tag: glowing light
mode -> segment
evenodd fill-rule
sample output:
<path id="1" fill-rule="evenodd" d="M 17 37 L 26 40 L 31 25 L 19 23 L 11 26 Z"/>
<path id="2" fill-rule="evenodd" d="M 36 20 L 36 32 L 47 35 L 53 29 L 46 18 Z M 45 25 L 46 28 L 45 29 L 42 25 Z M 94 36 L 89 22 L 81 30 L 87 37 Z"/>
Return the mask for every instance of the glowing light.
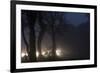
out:
<path id="1" fill-rule="evenodd" d="M 24 51 L 21 55 L 23 58 L 25 55 Z"/>
<path id="2" fill-rule="evenodd" d="M 29 56 L 28 55 L 28 53 L 26 52 L 22 52 L 21 57 Z"/>
<path id="3" fill-rule="evenodd" d="M 59 56 L 63 55 L 60 53 L 63 52 L 59 49 L 56 50 L 56 55 Z"/>
<path id="4" fill-rule="evenodd" d="M 26 56 L 28 56 L 28 53 L 25 53 Z"/>
<path id="5" fill-rule="evenodd" d="M 39 57 L 39 53 L 40 52 L 36 51 L 36 57 Z"/>
<path id="6" fill-rule="evenodd" d="M 45 51 L 42 51 L 42 55 L 44 56 L 45 55 Z"/>
<path id="7" fill-rule="evenodd" d="M 42 55 L 45 57 L 48 57 L 48 52 L 46 51 L 42 51 Z"/>

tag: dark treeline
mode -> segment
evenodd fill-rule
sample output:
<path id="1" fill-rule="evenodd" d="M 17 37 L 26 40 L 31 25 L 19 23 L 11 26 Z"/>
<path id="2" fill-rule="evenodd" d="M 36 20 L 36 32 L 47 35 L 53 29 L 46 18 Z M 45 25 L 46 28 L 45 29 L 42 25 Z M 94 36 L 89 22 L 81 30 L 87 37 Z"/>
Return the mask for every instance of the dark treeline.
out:
<path id="1" fill-rule="evenodd" d="M 29 55 L 29 59 L 25 61 L 28 62 L 44 61 L 46 60 L 42 59 L 42 52 L 41 54 L 42 48 L 42 43 L 44 47 L 46 44 L 50 46 L 48 47 L 52 48 L 52 54 L 53 54 L 51 58 L 47 58 L 49 59 L 46 61 L 63 60 L 67 60 L 76 59 L 74 60 L 83 59 L 89 59 L 90 57 L 89 53 L 90 43 L 90 26 L 89 15 L 88 13 L 84 15 L 87 19 L 88 17 L 88 21 L 84 22 L 77 26 L 73 26 L 78 23 L 76 23 L 70 24 L 72 23 L 67 23 L 70 22 L 65 18 L 65 14 L 66 16 L 67 12 L 58 12 L 42 11 L 34 11 L 26 10 L 22 10 L 21 13 L 22 16 L 21 17 L 22 23 L 21 21 L 22 31 L 22 49 L 24 45 L 24 48 L 25 46 Z M 55 52 L 57 48 L 61 47 L 63 51 L 64 50 L 65 51 L 65 55 L 61 58 L 60 59 L 56 58 L 56 54 Z M 45 44 L 45 41 L 50 40 L 44 35 L 46 35 L 51 38 L 52 41 Z M 37 49 L 39 52 L 39 60 L 37 60 L 36 55 L 36 51 Z M 27 34 L 27 28 L 29 32 Z M 37 46 L 36 45 L 36 41 L 37 43 L 38 46 Z M 66 53 L 68 51 L 71 53 Z M 37 33 L 38 35 L 38 36 L 36 35 Z M 49 45 L 50 43 L 52 45 Z M 71 20 L 69 21 L 71 22 Z M 24 62 L 23 60 L 22 62 Z"/>

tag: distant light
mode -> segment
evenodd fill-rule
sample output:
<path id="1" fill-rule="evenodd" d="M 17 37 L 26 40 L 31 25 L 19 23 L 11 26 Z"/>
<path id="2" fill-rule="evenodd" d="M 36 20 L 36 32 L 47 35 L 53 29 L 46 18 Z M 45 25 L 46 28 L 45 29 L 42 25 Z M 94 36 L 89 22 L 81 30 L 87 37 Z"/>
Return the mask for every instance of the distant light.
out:
<path id="1" fill-rule="evenodd" d="M 25 53 L 26 56 L 28 56 L 28 53 Z"/>
<path id="2" fill-rule="evenodd" d="M 24 51 L 23 53 L 22 51 L 21 57 L 24 57 L 25 55 Z"/>
<path id="3" fill-rule="evenodd" d="M 49 55 L 48 51 L 42 51 L 42 54 L 44 57 L 48 57 Z"/>
<path id="4" fill-rule="evenodd" d="M 36 57 L 39 57 L 39 53 L 40 52 L 36 51 Z"/>
<path id="5" fill-rule="evenodd" d="M 21 57 L 29 56 L 28 55 L 28 53 L 26 52 L 22 52 Z"/>
<path id="6" fill-rule="evenodd" d="M 42 55 L 44 56 L 45 55 L 45 51 L 42 51 Z"/>
<path id="7" fill-rule="evenodd" d="M 59 49 L 56 50 L 56 55 L 59 56 L 63 55 L 61 53 L 63 52 Z"/>

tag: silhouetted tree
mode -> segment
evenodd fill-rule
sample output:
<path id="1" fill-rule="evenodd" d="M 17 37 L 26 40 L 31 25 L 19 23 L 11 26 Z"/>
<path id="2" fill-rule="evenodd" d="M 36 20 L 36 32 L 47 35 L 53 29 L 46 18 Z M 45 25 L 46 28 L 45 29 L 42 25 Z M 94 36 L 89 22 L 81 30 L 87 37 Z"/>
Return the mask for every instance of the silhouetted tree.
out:
<path id="1" fill-rule="evenodd" d="M 42 51 L 41 45 L 44 35 L 46 31 L 46 27 L 47 25 L 42 21 L 44 20 L 43 17 L 43 13 L 41 12 L 37 12 L 38 22 L 39 20 L 39 25 L 41 30 L 40 30 L 37 42 L 38 46 L 39 56 L 40 61 L 42 57 L 42 54 L 41 49 Z"/>
<path id="2" fill-rule="evenodd" d="M 29 45 L 27 41 L 27 39 L 25 35 L 25 28 L 27 27 L 27 23 L 25 22 L 26 18 L 27 17 L 25 12 L 22 10 L 21 15 L 21 26 L 22 30 L 21 28 L 22 34 L 22 38 L 25 44 L 26 48 L 25 48 L 27 52 L 28 54 L 29 52 Z M 29 60 L 28 56 L 26 59 L 25 57 L 25 61 Z"/>
<path id="3" fill-rule="evenodd" d="M 38 48 L 40 56 L 41 54 L 41 43 L 43 39 L 45 32 L 50 32 L 51 31 L 50 35 L 51 33 L 52 42 L 52 50 L 53 56 L 52 60 L 56 59 L 55 58 L 56 52 L 55 53 L 56 49 L 56 44 L 55 40 L 56 42 L 55 35 L 55 29 L 56 25 L 61 24 L 62 20 L 63 14 L 61 14 L 54 12 L 40 12 L 38 15 L 39 23 L 41 30 L 39 33 L 38 40 Z"/>
<path id="4" fill-rule="evenodd" d="M 27 11 L 27 15 L 28 21 L 30 23 L 28 23 L 30 31 L 29 34 L 30 38 L 29 36 L 29 47 L 30 49 L 29 54 L 30 62 L 32 62 L 36 61 L 36 52 L 35 39 L 35 33 L 34 26 L 36 21 L 37 13 L 32 11 Z"/>

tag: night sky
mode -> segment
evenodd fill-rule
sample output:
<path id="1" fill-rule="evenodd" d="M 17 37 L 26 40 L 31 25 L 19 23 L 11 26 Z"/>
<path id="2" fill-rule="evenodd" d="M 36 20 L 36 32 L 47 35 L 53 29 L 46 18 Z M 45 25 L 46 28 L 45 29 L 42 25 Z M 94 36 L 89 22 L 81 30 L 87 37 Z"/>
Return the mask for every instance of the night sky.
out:
<path id="1" fill-rule="evenodd" d="M 28 50 L 24 50 L 27 48 L 27 45 L 30 47 L 29 45 L 30 39 L 30 30 L 29 26 L 31 22 L 32 23 L 31 28 L 32 26 L 34 31 L 35 37 L 35 42 L 33 43 L 35 46 L 36 51 L 38 48 L 38 43 L 40 38 L 41 40 L 41 50 L 44 51 L 45 49 L 48 50 L 52 50 L 52 49 L 55 45 L 55 49 L 60 49 L 61 51 L 61 57 L 60 57 L 56 59 L 57 61 L 64 60 L 78 60 L 89 59 L 90 57 L 90 14 L 88 13 L 66 12 L 59 12 L 43 11 L 34 11 L 26 10 L 22 10 L 21 17 L 22 25 L 21 23 L 22 28 L 21 35 L 21 48 L 22 52 Z M 48 59 L 45 61 L 52 61 Z M 24 32 L 24 39 L 23 36 L 23 30 Z M 41 19 L 39 18 L 40 16 L 41 14 Z M 26 45 L 25 41 L 25 39 L 27 43 Z M 41 36 L 41 32 L 43 33 Z M 54 39 L 51 38 L 55 37 L 54 38 Z M 52 45 L 55 44 L 54 46 Z M 31 16 L 31 20 L 30 18 Z M 42 60 L 44 61 L 46 60 Z M 53 43 L 54 42 L 56 43 Z M 29 48 L 28 49 L 29 51 Z"/>

